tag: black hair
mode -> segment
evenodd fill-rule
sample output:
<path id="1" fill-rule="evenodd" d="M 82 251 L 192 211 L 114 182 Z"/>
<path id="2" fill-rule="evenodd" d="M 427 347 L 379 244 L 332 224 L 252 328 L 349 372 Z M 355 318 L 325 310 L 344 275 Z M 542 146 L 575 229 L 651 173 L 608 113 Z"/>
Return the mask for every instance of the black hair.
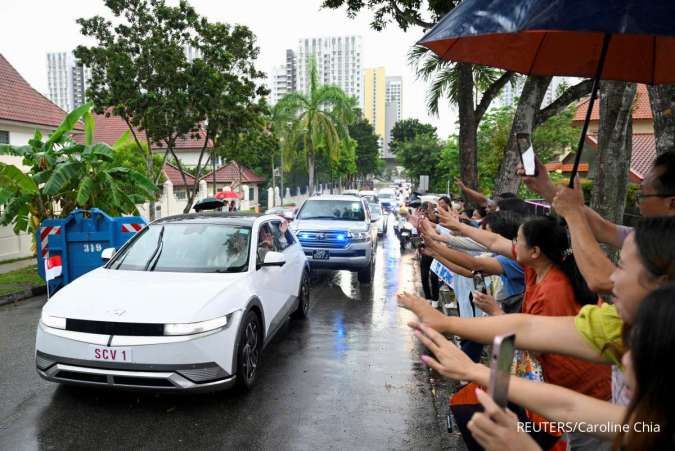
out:
<path id="1" fill-rule="evenodd" d="M 638 224 L 635 230 L 635 240 L 639 255 L 643 264 L 651 275 L 655 277 L 665 276 L 670 281 L 675 281 L 675 216 L 661 216 L 663 217 L 644 218 Z"/>
<path id="2" fill-rule="evenodd" d="M 518 213 L 523 216 L 529 216 L 532 212 L 532 207 L 526 202 L 521 199 L 513 197 L 515 198 L 511 198 L 501 199 L 496 202 L 498 206 L 500 211 L 513 211 Z"/>
<path id="3" fill-rule="evenodd" d="M 505 192 L 497 195 L 498 200 L 499 199 L 504 199 L 515 198 L 519 197 L 514 193 L 510 192 Z"/>
<path id="4" fill-rule="evenodd" d="M 481 219 L 486 217 L 487 213 L 487 208 L 485 207 L 477 207 L 474 211 L 474 214 L 477 210 L 479 214 L 481 218 Z"/>
<path id="5" fill-rule="evenodd" d="M 651 292 L 640 305 L 633 325 L 628 335 L 627 344 L 630 349 L 636 384 L 631 402 L 626 413 L 624 424 L 634 424 L 659 425 L 659 431 L 638 432 L 633 427 L 628 434 L 619 434 L 614 443 L 614 449 L 637 450 L 666 450 L 675 449 L 675 392 L 672 388 L 672 375 L 664 364 L 664 358 L 675 354 L 675 336 L 672 332 L 672 326 L 675 322 L 675 284 L 668 284 Z"/>
<path id="6" fill-rule="evenodd" d="M 463 214 L 464 212 L 468 218 L 471 218 L 473 214 L 474 210 L 473 208 L 467 208 L 463 210 Z"/>
<path id="7" fill-rule="evenodd" d="M 573 288 L 576 302 L 580 305 L 597 304 L 598 297 L 588 286 L 577 266 L 573 256 L 570 252 L 570 242 L 567 230 L 558 219 L 550 216 L 530 218 L 522 224 L 522 230 L 528 247 L 539 247 L 542 253 L 557 267 L 566 275 Z"/>
<path id="8" fill-rule="evenodd" d="M 439 201 L 443 201 L 448 205 L 452 204 L 451 203 L 451 198 L 449 196 L 445 195 L 439 197 Z"/>
<path id="9" fill-rule="evenodd" d="M 675 151 L 669 151 L 658 156 L 655 160 L 653 164 L 654 167 L 663 167 L 664 169 L 662 174 L 655 179 L 653 186 L 658 194 L 667 195 L 675 195 Z"/>
<path id="10" fill-rule="evenodd" d="M 507 239 L 512 240 L 517 237 L 518 230 L 524 218 L 518 213 L 510 211 L 499 211 L 497 212 L 489 213 L 484 218 L 481 224 L 484 225 L 489 225 L 492 232 L 496 233 Z"/>

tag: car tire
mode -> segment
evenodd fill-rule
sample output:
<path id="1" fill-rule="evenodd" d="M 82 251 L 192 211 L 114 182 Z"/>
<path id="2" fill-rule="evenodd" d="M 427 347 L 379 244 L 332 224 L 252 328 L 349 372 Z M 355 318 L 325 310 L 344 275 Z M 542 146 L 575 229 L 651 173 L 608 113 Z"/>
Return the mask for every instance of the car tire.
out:
<path id="1" fill-rule="evenodd" d="M 262 328 L 260 320 L 254 311 L 248 311 L 244 318 L 242 326 L 240 330 L 239 344 L 237 352 L 237 384 L 240 390 L 245 391 L 251 390 L 257 379 L 261 359 L 262 347 Z"/>
<path id="2" fill-rule="evenodd" d="M 371 282 L 373 277 L 373 274 L 374 258 L 371 258 L 371 262 L 370 262 L 369 266 L 359 271 L 357 277 L 359 282 L 367 284 Z"/>
<path id="3" fill-rule="evenodd" d="M 309 313 L 309 310 L 311 306 L 310 297 L 310 286 L 309 277 L 306 271 L 303 276 L 298 296 L 298 305 L 295 311 L 291 315 L 292 318 L 297 319 L 306 319 Z"/>

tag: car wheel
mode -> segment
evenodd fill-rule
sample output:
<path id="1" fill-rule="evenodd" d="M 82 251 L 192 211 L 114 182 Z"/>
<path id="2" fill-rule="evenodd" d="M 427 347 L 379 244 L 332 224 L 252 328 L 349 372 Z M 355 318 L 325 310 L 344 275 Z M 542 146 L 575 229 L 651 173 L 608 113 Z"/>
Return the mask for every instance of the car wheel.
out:
<path id="1" fill-rule="evenodd" d="M 296 319 L 303 319 L 307 318 L 309 312 L 310 306 L 310 287 L 309 278 L 306 272 L 303 275 L 303 277 L 298 297 L 299 299 L 298 306 L 291 316 Z"/>
<path id="2" fill-rule="evenodd" d="M 369 266 L 363 269 L 358 272 L 358 281 L 361 283 L 369 283 L 372 281 L 374 270 L 373 272 L 374 262 L 374 257 L 372 257 Z"/>
<path id="3" fill-rule="evenodd" d="M 251 390 L 257 378 L 261 355 L 262 348 L 261 329 L 261 324 L 259 318 L 253 311 L 249 311 L 245 317 L 239 340 L 239 345 L 237 361 L 237 380 L 239 387 L 245 391 Z"/>

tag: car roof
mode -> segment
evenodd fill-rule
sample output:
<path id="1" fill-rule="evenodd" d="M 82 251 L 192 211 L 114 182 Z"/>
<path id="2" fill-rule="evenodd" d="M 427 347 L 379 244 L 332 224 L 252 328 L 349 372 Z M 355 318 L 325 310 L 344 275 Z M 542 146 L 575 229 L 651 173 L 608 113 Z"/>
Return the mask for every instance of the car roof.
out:
<path id="1" fill-rule="evenodd" d="M 343 195 L 332 194 L 334 195 L 323 195 L 307 199 L 306 202 L 312 201 L 323 200 L 330 200 L 351 201 L 361 201 L 360 197 L 353 195 L 347 195 L 341 194 Z"/>
<path id="2" fill-rule="evenodd" d="M 181 223 L 198 222 L 205 223 L 203 222 L 240 226 L 253 226 L 256 221 L 260 222 L 265 220 L 276 219 L 280 219 L 280 215 L 268 214 L 263 215 L 255 213 L 243 212 L 201 212 L 199 213 L 194 213 L 170 216 L 156 220 L 151 224 Z"/>

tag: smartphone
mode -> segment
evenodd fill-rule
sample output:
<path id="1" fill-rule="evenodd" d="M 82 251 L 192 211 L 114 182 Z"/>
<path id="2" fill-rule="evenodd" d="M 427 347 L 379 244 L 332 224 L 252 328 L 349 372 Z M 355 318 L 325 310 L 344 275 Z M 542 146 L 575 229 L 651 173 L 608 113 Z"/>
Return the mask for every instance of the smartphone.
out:
<path id="1" fill-rule="evenodd" d="M 531 140 L 530 134 L 526 133 L 516 133 L 516 139 L 521 160 L 526 176 L 535 176 L 539 174 L 536 168 L 535 155 Z"/>
<path id="2" fill-rule="evenodd" d="M 474 289 L 484 294 L 487 294 L 487 290 L 484 278 L 481 272 L 475 271 L 474 270 L 473 275 Z"/>
<path id="3" fill-rule="evenodd" d="M 507 406 L 509 380 L 511 367 L 514 355 L 515 343 L 515 334 L 504 335 L 496 336 L 493 342 L 490 367 L 490 378 L 488 388 L 488 393 L 492 398 L 496 404 L 503 408 Z"/>

